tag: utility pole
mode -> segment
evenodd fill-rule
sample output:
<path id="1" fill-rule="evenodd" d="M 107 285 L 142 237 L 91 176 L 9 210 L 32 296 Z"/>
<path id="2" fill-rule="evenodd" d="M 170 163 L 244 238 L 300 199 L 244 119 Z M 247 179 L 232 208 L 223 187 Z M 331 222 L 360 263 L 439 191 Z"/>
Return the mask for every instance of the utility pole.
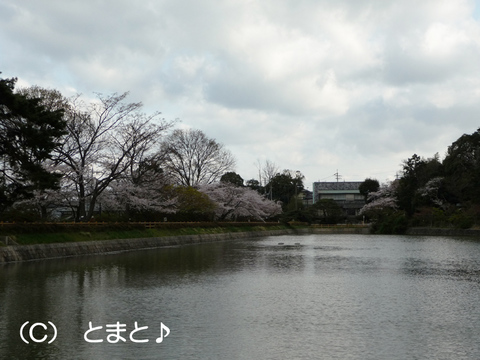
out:
<path id="1" fill-rule="evenodd" d="M 339 175 L 338 170 L 337 168 L 337 172 L 333 175 L 336 177 L 336 181 L 339 182 L 339 180 L 341 177 L 341 175 Z"/>

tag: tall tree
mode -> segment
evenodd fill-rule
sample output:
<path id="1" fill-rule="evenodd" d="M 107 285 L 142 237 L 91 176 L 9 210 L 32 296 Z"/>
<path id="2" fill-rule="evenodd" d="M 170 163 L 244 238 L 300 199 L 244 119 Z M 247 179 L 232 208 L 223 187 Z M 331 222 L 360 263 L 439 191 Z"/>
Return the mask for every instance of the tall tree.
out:
<path id="1" fill-rule="evenodd" d="M 265 193 L 264 188 L 259 181 L 260 180 L 252 179 L 251 179 L 246 181 L 246 186 L 262 194 L 264 194 Z"/>
<path id="2" fill-rule="evenodd" d="M 263 189 L 269 198 L 273 199 L 272 195 L 273 193 L 271 180 L 278 174 L 280 170 L 278 166 L 272 161 L 267 159 L 262 163 L 258 158 L 257 162 L 257 166 L 259 175 L 259 186 L 257 190 L 261 190 Z"/>
<path id="3" fill-rule="evenodd" d="M 238 174 L 234 172 L 228 172 L 223 175 L 222 176 L 220 179 L 221 182 L 225 182 L 233 184 L 240 187 L 244 186 L 244 181 L 242 177 Z"/>
<path id="4" fill-rule="evenodd" d="M 173 124 L 162 119 L 158 121 L 159 113 L 148 115 L 141 112 L 142 103 L 129 103 L 125 102 L 128 92 L 120 95 L 116 94 L 105 96 L 98 94 L 98 102 L 84 103 L 79 96 L 73 98 L 67 111 L 67 129 L 68 133 L 63 140 L 62 144 L 57 148 L 56 163 L 64 169 L 64 176 L 65 180 L 64 189 L 71 194 L 67 197 L 71 206 L 75 211 L 75 217 L 77 221 L 82 219 L 89 220 L 92 216 L 99 197 L 112 183 L 124 177 L 126 173 L 139 164 L 144 157 L 153 147 L 164 131 Z"/>
<path id="5" fill-rule="evenodd" d="M 177 129 L 163 142 L 161 151 L 164 156 L 165 165 L 168 170 L 180 185 L 189 186 L 195 186 L 203 184 L 209 184 L 218 181 L 223 174 L 232 170 L 235 164 L 235 160 L 231 153 L 220 144 L 213 139 L 207 137 L 201 130 L 183 129 Z"/>
<path id="6" fill-rule="evenodd" d="M 403 175 L 399 180 L 397 191 L 398 204 L 401 209 L 405 210 L 408 216 L 413 215 L 416 209 L 423 201 L 420 191 L 433 178 L 441 176 L 443 172 L 442 165 L 439 160 L 438 154 L 435 154 L 434 157 L 425 159 L 415 154 L 404 162 L 403 169 Z"/>
<path id="7" fill-rule="evenodd" d="M 479 204 L 480 202 L 480 128 L 472 134 L 465 134 L 451 144 L 448 148 L 447 154 L 443 162 L 448 189 L 455 197 L 458 202 L 466 203 L 471 202 Z"/>
<path id="8" fill-rule="evenodd" d="M 411 216 L 415 210 L 415 197 L 417 190 L 420 186 L 419 181 L 421 170 L 425 165 L 425 161 L 421 159 L 421 157 L 414 153 L 411 158 L 409 158 L 404 162 L 403 169 L 403 176 L 399 180 L 397 191 L 398 203 L 400 208 L 406 211 L 407 215 Z"/>
<path id="9" fill-rule="evenodd" d="M 41 87 L 37 85 L 32 85 L 34 86 L 20 88 L 16 90 L 17 93 L 25 96 L 30 99 L 39 99 L 40 105 L 51 111 L 58 111 L 65 112 L 69 105 L 69 100 L 59 91 L 55 89 L 49 89 Z"/>
<path id="10" fill-rule="evenodd" d="M 62 109 L 51 110 L 41 104 L 41 98 L 30 98 L 25 95 L 14 92 L 16 78 L 10 79 L 0 79 L 0 213 L 17 200 L 32 197 L 35 190 L 40 190 L 57 187 L 60 175 L 48 171 L 44 166 L 44 162 L 51 158 L 53 149 L 58 145 L 59 138 L 64 134 L 65 125 Z"/>
<path id="11" fill-rule="evenodd" d="M 147 157 L 138 162 L 134 159 L 132 166 L 120 177 L 112 181 L 107 189 L 103 193 L 99 200 L 103 210 L 109 209 L 115 212 L 119 212 L 127 214 L 129 218 L 142 216 L 147 213 L 151 215 L 159 213 L 171 213 L 176 210 L 177 202 L 176 195 L 173 190 L 168 176 L 159 165 L 154 157 Z"/>
<path id="12" fill-rule="evenodd" d="M 367 202 L 369 192 L 370 193 L 372 193 L 378 191 L 380 187 L 378 180 L 369 178 L 367 178 L 360 184 L 359 188 L 360 194 L 362 194 L 365 198 L 365 202 Z"/>
<path id="13" fill-rule="evenodd" d="M 286 169 L 281 173 L 276 174 L 270 181 L 266 186 L 272 190 L 270 195 L 274 200 L 278 200 L 282 202 L 284 207 L 289 203 L 292 198 L 300 193 L 304 188 L 303 183 L 304 175 L 299 171 L 294 171 Z"/>
<path id="14" fill-rule="evenodd" d="M 36 189 L 32 198 L 25 201 L 18 202 L 14 205 L 23 208 L 36 209 L 38 215 L 43 219 L 47 219 L 53 210 L 63 205 L 62 192 L 57 189 Z M 55 89 L 48 89 L 35 85 L 28 87 L 20 88 L 16 90 L 17 93 L 25 96 L 30 99 L 39 99 L 40 104 L 51 111 L 60 111 L 65 114 L 69 108 L 69 100 L 61 94 L 61 92 Z M 43 162 L 43 167 L 52 174 L 55 174 L 61 177 L 62 171 L 49 159 Z"/>

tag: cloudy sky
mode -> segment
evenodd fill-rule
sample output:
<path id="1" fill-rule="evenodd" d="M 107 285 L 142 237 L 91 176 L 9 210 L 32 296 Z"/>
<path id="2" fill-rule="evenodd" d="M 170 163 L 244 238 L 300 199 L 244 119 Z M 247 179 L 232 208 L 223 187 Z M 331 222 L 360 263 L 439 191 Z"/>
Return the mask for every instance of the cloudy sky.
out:
<path id="1" fill-rule="evenodd" d="M 393 179 L 403 160 L 415 153 L 428 158 L 438 152 L 442 158 L 450 144 L 463 134 L 475 132 L 480 126 L 480 0 L 211 0 L 21 0 L 0 0 L 0 77 L 18 77 L 21 86 L 35 85 L 57 89 L 67 96 L 78 92 L 89 96 L 96 92 L 108 93 L 130 91 L 130 101 L 143 101 L 146 112 L 161 111 L 166 119 L 181 119 L 179 126 L 200 129 L 226 146 L 237 159 L 237 171 L 245 180 L 257 177 L 257 161 L 271 160 L 281 169 L 300 170 L 306 177 L 308 189 L 313 181 L 333 181 L 337 168 L 344 181 L 353 181 L 373 177 L 382 182 Z"/>

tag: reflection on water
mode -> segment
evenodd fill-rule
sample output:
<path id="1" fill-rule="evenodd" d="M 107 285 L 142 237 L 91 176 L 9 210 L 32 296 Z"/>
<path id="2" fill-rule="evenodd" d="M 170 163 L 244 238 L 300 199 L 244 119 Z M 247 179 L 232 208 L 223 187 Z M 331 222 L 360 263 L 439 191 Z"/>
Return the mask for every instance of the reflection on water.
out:
<path id="1" fill-rule="evenodd" d="M 401 236 L 311 235 L 275 237 L 141 251 L 114 255 L 12 264 L 0 267 L 0 358 L 7 359 L 259 359 L 480 359 L 480 241 L 436 237 L 424 238 Z M 26 322 L 53 322 L 58 327 L 58 338 L 51 344 L 30 342 L 27 346 L 20 338 L 19 329 Z M 108 343 L 107 324 L 125 324 L 125 342 Z M 93 327 L 103 327 L 91 336 L 105 341 L 96 344 L 88 343 L 83 339 L 91 321 Z M 145 329 L 134 336 L 149 341 L 143 344 L 131 342 L 128 334 L 135 329 L 135 322 Z M 162 322 L 172 330 L 160 345 L 156 343 Z M 40 339 L 45 333 L 50 339 L 53 331 L 36 328 L 34 335 Z"/>

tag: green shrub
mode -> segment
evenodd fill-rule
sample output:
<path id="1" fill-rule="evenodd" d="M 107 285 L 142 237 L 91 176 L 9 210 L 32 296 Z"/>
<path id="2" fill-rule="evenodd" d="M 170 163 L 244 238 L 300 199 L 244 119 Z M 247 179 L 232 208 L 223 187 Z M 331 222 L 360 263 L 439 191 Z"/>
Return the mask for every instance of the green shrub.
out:
<path id="1" fill-rule="evenodd" d="M 472 227 L 474 224 L 474 217 L 470 214 L 463 212 L 460 211 L 450 217 L 449 219 L 452 224 L 455 228 L 463 229 L 467 229 Z"/>
<path id="2" fill-rule="evenodd" d="M 373 224 L 371 230 L 373 233 L 380 234 L 404 234 L 408 227 L 408 220 L 403 212 L 393 212 L 379 217 Z"/>

